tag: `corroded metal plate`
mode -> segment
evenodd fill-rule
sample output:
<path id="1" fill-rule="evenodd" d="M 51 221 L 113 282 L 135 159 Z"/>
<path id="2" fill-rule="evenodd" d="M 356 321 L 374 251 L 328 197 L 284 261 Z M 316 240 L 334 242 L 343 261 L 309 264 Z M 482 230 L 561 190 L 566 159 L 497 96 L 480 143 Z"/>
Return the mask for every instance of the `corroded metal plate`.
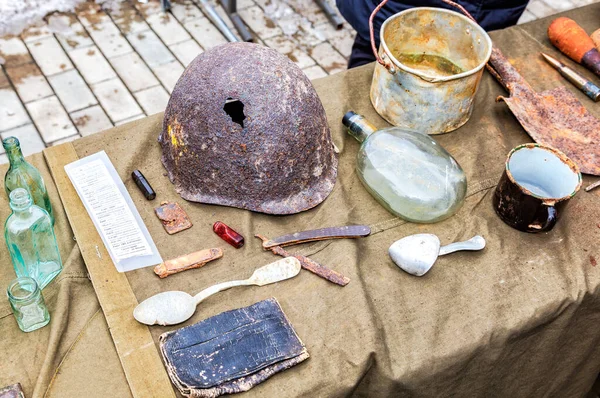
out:
<path id="1" fill-rule="evenodd" d="M 510 97 L 497 98 L 504 101 L 532 139 L 539 143 L 559 149 L 572 159 L 579 167 L 582 173 L 600 175 L 600 121 L 589 112 L 570 91 L 564 87 L 560 87 L 540 93 L 536 93 L 515 68 L 508 61 L 498 48 L 494 48 L 490 60 L 493 69 L 490 71 L 510 93 Z"/>
<path id="2" fill-rule="evenodd" d="M 167 233 L 171 235 L 192 227 L 192 223 L 187 214 L 179 204 L 175 202 L 162 202 L 159 207 L 155 208 L 155 212 L 157 216 L 161 221 Z"/>

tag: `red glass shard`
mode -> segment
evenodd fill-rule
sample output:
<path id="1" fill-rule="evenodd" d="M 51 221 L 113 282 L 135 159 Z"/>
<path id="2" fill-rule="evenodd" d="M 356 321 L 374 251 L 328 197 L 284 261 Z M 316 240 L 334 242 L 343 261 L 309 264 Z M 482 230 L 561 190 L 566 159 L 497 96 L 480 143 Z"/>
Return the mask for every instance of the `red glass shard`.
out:
<path id="1" fill-rule="evenodd" d="M 240 234 L 235 231 L 225 224 L 219 221 L 216 221 L 213 226 L 213 231 L 220 237 L 225 241 L 231 245 L 236 248 L 241 248 L 244 244 L 244 237 Z"/>

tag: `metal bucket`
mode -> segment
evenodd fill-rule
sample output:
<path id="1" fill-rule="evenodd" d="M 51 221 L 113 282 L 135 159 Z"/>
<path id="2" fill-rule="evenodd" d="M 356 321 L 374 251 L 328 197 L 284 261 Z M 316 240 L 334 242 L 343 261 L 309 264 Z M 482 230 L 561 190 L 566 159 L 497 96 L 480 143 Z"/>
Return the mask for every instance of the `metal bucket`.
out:
<path id="1" fill-rule="evenodd" d="M 387 19 L 381 27 L 379 53 L 376 52 L 372 27 L 373 17 L 386 1 L 384 0 L 373 12 L 370 19 L 372 47 L 378 61 L 375 67 L 370 94 L 371 102 L 378 113 L 393 125 L 431 134 L 439 134 L 455 130 L 467 122 L 472 112 L 473 101 L 485 66 L 491 55 L 492 45 L 491 39 L 479 25 L 459 13 L 439 8 L 418 7 L 400 12 Z"/>

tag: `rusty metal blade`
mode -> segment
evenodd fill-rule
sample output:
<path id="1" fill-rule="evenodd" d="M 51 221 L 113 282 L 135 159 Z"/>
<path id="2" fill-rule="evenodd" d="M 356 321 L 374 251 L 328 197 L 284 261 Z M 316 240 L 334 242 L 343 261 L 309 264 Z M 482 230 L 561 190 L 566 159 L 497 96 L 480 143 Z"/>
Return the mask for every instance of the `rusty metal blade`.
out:
<path id="1" fill-rule="evenodd" d="M 579 167 L 582 173 L 600 175 L 600 121 L 587 110 L 571 92 L 564 87 L 560 87 L 540 93 L 535 92 L 498 49 L 494 47 L 490 63 L 497 74 L 492 73 L 510 93 L 510 97 L 497 98 L 504 101 L 520 123 L 534 141 L 560 150 L 572 159 Z"/>
<path id="2" fill-rule="evenodd" d="M 285 235 L 263 242 L 263 249 L 269 249 L 275 246 L 287 246 L 296 244 L 330 239 L 351 238 L 357 238 L 369 236 L 371 232 L 369 225 L 353 225 L 349 226 L 324 228 L 299 232 Z"/>
<path id="3" fill-rule="evenodd" d="M 275 254 L 284 257 L 294 257 L 298 259 L 302 267 L 307 270 L 331 282 L 341 286 L 346 286 L 350 281 L 350 279 L 339 273 L 329 268 L 324 266 L 305 256 L 298 254 L 292 254 L 288 252 L 280 246 L 275 246 L 265 250 L 270 250 Z M 254 236 L 265 242 L 269 239 L 258 234 Z"/>

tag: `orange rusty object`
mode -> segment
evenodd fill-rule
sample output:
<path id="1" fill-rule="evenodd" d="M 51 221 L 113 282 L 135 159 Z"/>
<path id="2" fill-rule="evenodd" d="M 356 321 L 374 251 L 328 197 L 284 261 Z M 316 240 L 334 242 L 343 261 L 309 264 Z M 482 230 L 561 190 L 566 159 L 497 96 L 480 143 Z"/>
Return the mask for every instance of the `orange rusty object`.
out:
<path id="1" fill-rule="evenodd" d="M 575 61 L 583 65 L 595 73 L 600 76 L 600 53 L 596 48 L 591 38 L 574 20 L 564 17 L 556 18 L 549 26 L 548 31 L 548 36 L 553 45 L 566 55 Z"/>
<path id="2" fill-rule="evenodd" d="M 175 259 L 165 261 L 165 262 L 158 265 L 154 268 L 154 272 L 162 279 L 167 277 L 170 275 L 191 269 L 200 268 L 209 262 L 221 258 L 223 255 L 223 251 L 219 248 L 212 248 L 210 249 L 206 249 L 182 256 Z"/>
<path id="3" fill-rule="evenodd" d="M 575 161 L 582 173 L 596 175 L 600 175 L 600 121 L 589 112 L 569 90 L 562 86 L 554 89 L 536 93 L 520 74 L 515 67 L 511 65 L 499 49 L 494 46 L 487 66 L 488 70 L 505 88 L 510 94 L 509 98 L 500 96 L 497 100 L 503 100 L 520 123 L 534 141 L 558 149 Z M 446 3 L 457 8 L 473 21 L 475 19 L 461 6 L 449 0 L 441 0 Z"/>
<path id="4" fill-rule="evenodd" d="M 350 279 L 339 273 L 318 263 L 307 257 L 299 254 L 291 254 L 279 246 L 274 246 L 264 250 L 271 250 L 273 253 L 282 257 L 294 257 L 300 261 L 301 267 L 331 282 L 341 286 L 346 286 L 350 281 Z M 263 243 L 271 241 L 269 239 L 259 234 L 254 235 L 263 241 Z"/>
<path id="5" fill-rule="evenodd" d="M 589 112 L 569 90 L 562 86 L 554 89 L 538 93 L 529 85 L 498 49 L 494 48 L 490 62 L 493 68 L 492 73 L 509 92 L 511 96 L 498 98 L 506 103 L 511 111 L 534 141 L 560 150 L 576 162 L 582 172 L 587 174 L 600 175 L 600 121 Z"/>
<path id="6" fill-rule="evenodd" d="M 192 223 L 187 214 L 177 202 L 168 202 L 164 201 L 159 207 L 155 208 L 155 212 L 157 216 L 161 221 L 167 233 L 171 235 L 192 227 Z"/>

